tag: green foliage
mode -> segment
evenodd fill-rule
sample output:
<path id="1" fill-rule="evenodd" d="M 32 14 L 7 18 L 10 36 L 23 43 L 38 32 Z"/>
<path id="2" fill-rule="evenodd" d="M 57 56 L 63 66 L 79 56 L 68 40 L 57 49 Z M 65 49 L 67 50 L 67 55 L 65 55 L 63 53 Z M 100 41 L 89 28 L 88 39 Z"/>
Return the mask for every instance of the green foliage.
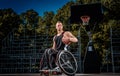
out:
<path id="1" fill-rule="evenodd" d="M 26 31 L 25 32 L 30 35 L 34 34 L 35 30 L 35 26 L 36 28 L 38 26 L 38 22 L 40 18 L 39 17 L 37 12 L 32 9 L 30 10 L 28 10 L 20 15 L 20 17 L 22 21 L 22 23 L 20 24 L 24 25 L 19 27 L 21 28 L 22 27 L 26 29 L 28 30 Z M 23 28 L 22 30 L 24 30 Z"/>
<path id="2" fill-rule="evenodd" d="M 44 19 L 45 25 L 50 26 L 52 25 L 52 20 L 54 16 L 54 12 L 50 11 L 52 12 L 44 12 L 43 21 Z"/>
<path id="3" fill-rule="evenodd" d="M 14 29 L 12 28 L 18 28 L 19 25 L 21 21 L 19 15 L 18 15 L 10 8 L 6 9 L 0 9 L 0 40 L 4 39 L 4 36 L 5 38 L 8 34 L 10 32 Z"/>
<path id="4" fill-rule="evenodd" d="M 120 13 L 119 15 L 120 10 L 118 9 L 120 9 L 119 4 L 120 6 L 120 1 L 118 0 L 101 0 L 102 4 L 106 7 L 108 12 L 109 12 L 109 19 L 115 19 L 119 20 L 120 18 Z"/>

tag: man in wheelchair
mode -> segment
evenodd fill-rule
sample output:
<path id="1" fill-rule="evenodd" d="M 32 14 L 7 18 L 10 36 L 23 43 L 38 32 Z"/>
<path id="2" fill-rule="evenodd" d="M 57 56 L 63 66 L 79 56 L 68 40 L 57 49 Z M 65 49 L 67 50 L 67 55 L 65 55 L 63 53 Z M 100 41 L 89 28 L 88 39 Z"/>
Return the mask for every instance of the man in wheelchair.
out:
<path id="1" fill-rule="evenodd" d="M 59 21 L 56 23 L 56 27 L 57 33 L 53 38 L 53 44 L 52 48 L 48 49 L 45 50 L 45 53 L 48 64 L 47 68 L 43 68 L 46 69 L 57 69 L 56 66 L 57 68 L 56 59 L 57 53 L 61 50 L 67 50 L 68 46 L 71 42 L 75 43 L 79 41 L 78 40 L 72 33 L 68 31 L 64 31 L 63 29 L 63 25 L 61 21 Z"/>

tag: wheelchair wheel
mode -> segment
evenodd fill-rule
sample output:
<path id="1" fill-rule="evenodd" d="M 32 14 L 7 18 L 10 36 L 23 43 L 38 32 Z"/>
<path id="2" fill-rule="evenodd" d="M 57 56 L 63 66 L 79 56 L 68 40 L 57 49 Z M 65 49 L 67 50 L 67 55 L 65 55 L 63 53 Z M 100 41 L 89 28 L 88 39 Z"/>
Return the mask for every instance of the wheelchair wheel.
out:
<path id="1" fill-rule="evenodd" d="M 40 69 L 41 71 L 44 67 L 45 66 L 47 65 L 46 62 L 44 62 L 46 59 L 46 54 L 45 52 L 42 56 L 41 60 L 40 61 Z"/>
<path id="2" fill-rule="evenodd" d="M 39 70 L 42 70 L 44 62 L 43 64 L 43 61 L 44 55 L 43 55 L 40 61 L 40 66 Z"/>
<path id="3" fill-rule="evenodd" d="M 52 67 L 52 66 L 51 63 L 50 65 L 51 61 L 49 61 L 49 57 L 46 56 L 49 56 L 49 50 L 51 49 L 46 49 L 48 50 L 44 50 L 46 51 L 44 52 L 40 61 L 40 70 L 45 69 L 51 69 Z"/>
<path id="4" fill-rule="evenodd" d="M 75 74 L 77 70 L 77 65 L 78 67 L 77 62 L 75 58 L 71 52 L 67 51 L 63 51 L 65 50 L 61 51 L 58 55 L 58 65 L 65 74 L 70 75 L 74 75 Z"/>
<path id="5" fill-rule="evenodd" d="M 48 65 L 50 69 L 52 69 L 56 67 L 55 60 L 57 54 L 54 54 L 53 51 L 52 52 L 50 48 L 47 52 L 48 55 L 45 56 L 48 56 Z"/>

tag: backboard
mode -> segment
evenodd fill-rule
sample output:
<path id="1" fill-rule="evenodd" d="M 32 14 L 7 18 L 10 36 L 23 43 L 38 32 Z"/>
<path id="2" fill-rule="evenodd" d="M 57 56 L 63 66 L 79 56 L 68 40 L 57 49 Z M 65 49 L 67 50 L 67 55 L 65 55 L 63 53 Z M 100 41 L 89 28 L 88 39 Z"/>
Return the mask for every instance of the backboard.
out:
<path id="1" fill-rule="evenodd" d="M 90 16 L 90 21 L 88 22 L 92 22 L 90 23 L 97 21 L 95 22 L 100 22 L 98 21 L 102 20 L 103 16 L 103 11 L 101 3 L 94 3 L 92 4 L 87 4 L 75 5 L 71 6 L 71 10 L 70 23 L 74 23 L 79 24 L 77 23 L 82 23 L 81 16 L 85 16 L 83 15 L 87 16 L 85 15 Z"/>

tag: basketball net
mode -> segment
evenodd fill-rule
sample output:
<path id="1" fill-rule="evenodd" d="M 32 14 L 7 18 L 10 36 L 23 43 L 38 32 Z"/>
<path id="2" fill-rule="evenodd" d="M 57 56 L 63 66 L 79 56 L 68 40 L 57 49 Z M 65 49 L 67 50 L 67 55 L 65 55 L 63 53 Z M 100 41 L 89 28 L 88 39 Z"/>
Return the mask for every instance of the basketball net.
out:
<path id="1" fill-rule="evenodd" d="M 83 23 L 81 24 L 85 25 L 88 25 L 89 24 L 90 16 L 85 15 L 80 17 Z"/>

